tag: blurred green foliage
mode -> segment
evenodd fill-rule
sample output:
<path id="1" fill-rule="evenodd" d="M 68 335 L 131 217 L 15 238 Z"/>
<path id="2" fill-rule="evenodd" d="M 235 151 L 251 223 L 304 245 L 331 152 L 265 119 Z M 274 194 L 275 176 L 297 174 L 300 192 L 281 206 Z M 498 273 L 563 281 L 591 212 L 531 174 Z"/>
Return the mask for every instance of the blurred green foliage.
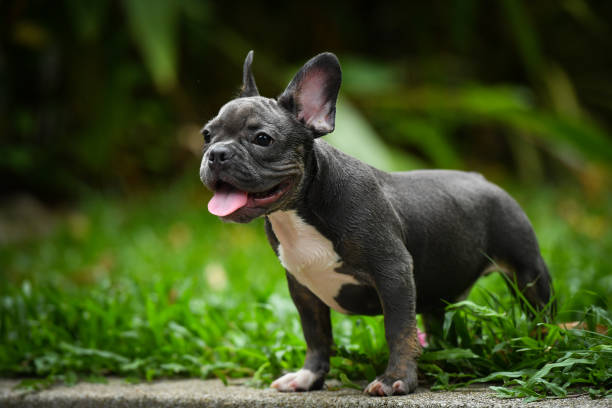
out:
<path id="1" fill-rule="evenodd" d="M 16 0 L 0 3 L 0 133 L 2 137 L 0 169 L 5 176 L 2 192 L 28 191 L 49 200 L 77 197 L 92 190 L 131 191 L 166 183 L 185 171 L 194 172 L 198 157 L 198 129 L 239 88 L 241 62 L 249 48 L 256 51 L 254 70 L 263 93 L 272 96 L 280 92 L 297 66 L 316 53 L 327 49 L 340 55 L 345 79 L 341 99 L 347 116 L 337 120 L 339 133 L 331 137 L 341 146 L 373 144 L 362 157 L 385 168 L 434 167 L 474 169 L 499 175 L 517 174 L 523 181 L 578 180 L 592 190 L 602 189 L 598 180 L 609 176 L 612 148 L 609 130 L 612 125 L 612 85 L 607 78 L 612 67 L 611 4 L 578 0 L 550 2 L 460 0 L 422 3 L 312 2 L 305 8 L 301 4 L 229 3 L 192 0 L 140 0 L 52 3 L 33 0 Z M 372 137 L 358 138 L 364 128 Z"/>

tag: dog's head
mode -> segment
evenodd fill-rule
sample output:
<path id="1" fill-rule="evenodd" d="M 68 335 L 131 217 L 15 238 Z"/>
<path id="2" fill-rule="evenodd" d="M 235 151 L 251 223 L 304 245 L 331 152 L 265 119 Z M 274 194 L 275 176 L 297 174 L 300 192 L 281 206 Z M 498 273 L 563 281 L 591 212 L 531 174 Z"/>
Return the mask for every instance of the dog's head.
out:
<path id="1" fill-rule="evenodd" d="M 253 54 L 251 50 L 245 59 L 243 73 L 243 83 L 240 95 L 223 106 L 217 115 L 206 124 L 202 130 L 204 138 L 204 148 L 199 177 L 205 185 L 215 193 L 208 205 L 209 211 L 226 221 L 248 222 L 255 218 L 272 212 L 291 208 L 299 196 L 305 177 L 307 156 L 312 149 L 314 139 L 334 130 L 336 101 L 341 81 L 341 70 L 337 58 L 332 53 L 322 53 L 309 60 L 297 73 L 282 94 L 276 99 L 260 97 L 251 69 Z"/>

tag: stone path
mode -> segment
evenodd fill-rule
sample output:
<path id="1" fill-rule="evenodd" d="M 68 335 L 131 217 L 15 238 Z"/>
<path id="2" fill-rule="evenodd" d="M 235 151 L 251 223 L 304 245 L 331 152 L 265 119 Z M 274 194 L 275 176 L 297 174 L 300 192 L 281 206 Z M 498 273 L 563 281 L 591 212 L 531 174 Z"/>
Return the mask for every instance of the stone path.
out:
<path id="1" fill-rule="evenodd" d="M 82 408 L 97 407 L 149 407 L 153 408 L 186 407 L 262 407 L 311 407 L 315 408 L 336 407 L 446 407 L 519 407 L 523 408 L 556 407 L 612 407 L 612 399 L 592 400 L 587 396 L 542 401 L 526 405 L 520 400 L 497 399 L 487 388 L 472 388 L 448 392 L 432 392 L 426 389 L 419 389 L 416 393 L 406 396 L 377 398 L 363 395 L 358 390 L 344 389 L 292 394 L 281 393 L 271 389 L 254 389 L 236 383 L 226 387 L 218 380 L 203 380 L 193 379 L 156 381 L 151 383 L 127 384 L 124 380 L 111 378 L 107 384 L 80 383 L 71 387 L 59 385 L 43 391 L 25 394 L 21 391 L 13 390 L 19 380 L 0 379 L 0 407 Z"/>

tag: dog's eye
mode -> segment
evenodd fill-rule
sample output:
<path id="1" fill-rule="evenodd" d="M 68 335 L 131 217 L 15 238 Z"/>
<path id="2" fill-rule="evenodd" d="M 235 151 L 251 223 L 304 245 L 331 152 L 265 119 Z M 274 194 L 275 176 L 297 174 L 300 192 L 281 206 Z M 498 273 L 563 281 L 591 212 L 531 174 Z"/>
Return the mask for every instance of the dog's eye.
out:
<path id="1" fill-rule="evenodd" d="M 211 139 L 211 135 L 209 130 L 208 129 L 204 129 L 202 132 L 203 138 L 204 136 L 204 141 L 206 144 L 210 143 Z"/>
<path id="2" fill-rule="evenodd" d="M 261 132 L 260 132 L 255 136 L 254 143 L 261 146 L 268 146 L 272 143 L 273 139 L 268 134 Z"/>

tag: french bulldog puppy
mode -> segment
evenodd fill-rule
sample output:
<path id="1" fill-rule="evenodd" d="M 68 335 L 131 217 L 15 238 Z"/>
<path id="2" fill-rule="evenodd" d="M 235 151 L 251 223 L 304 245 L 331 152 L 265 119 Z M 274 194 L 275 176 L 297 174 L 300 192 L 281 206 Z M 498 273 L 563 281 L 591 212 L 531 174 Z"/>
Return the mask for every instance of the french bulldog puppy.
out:
<path id="1" fill-rule="evenodd" d="M 551 295 L 551 280 L 528 218 L 519 206 L 507 193 L 478 174 L 459 171 L 430 170 L 389 173 L 376 169 L 334 148 L 319 137 L 334 131 L 336 101 L 341 82 L 341 69 L 336 55 L 329 53 L 318 54 L 302 67 L 277 99 L 260 97 L 251 69 L 253 54 L 251 50 L 244 61 L 243 83 L 240 95 L 224 105 L 202 130 L 205 142 L 200 171 L 200 179 L 214 194 L 208 205 L 209 211 L 225 221 L 244 223 L 264 216 L 267 237 L 286 272 L 290 293 L 299 313 L 307 346 L 304 366 L 299 371 L 284 375 L 271 384 L 280 391 L 308 391 L 322 388 L 328 370 L 333 341 L 329 308 L 347 314 L 384 315 L 385 334 L 390 356 L 386 370 L 366 387 L 365 393 L 379 396 L 411 393 L 417 386 L 417 359 L 420 353 L 415 314 L 422 313 L 427 327 L 439 327 L 446 301 L 452 302 L 463 298 L 477 279 L 492 269 L 501 269 L 515 280 L 529 302 L 538 307 L 545 307 Z"/>

